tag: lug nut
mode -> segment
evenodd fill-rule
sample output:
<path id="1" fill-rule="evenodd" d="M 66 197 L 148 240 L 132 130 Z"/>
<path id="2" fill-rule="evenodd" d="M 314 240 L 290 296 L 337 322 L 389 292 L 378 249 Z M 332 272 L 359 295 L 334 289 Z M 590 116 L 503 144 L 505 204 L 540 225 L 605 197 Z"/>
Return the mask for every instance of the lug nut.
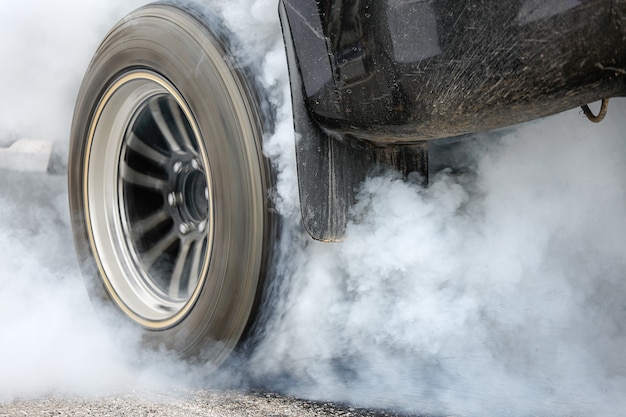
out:
<path id="1" fill-rule="evenodd" d="M 182 169 L 182 162 L 178 161 L 174 163 L 173 168 L 174 173 L 180 173 L 180 172 Z"/>
<path id="2" fill-rule="evenodd" d="M 184 235 L 191 231 L 192 227 L 192 226 L 186 223 L 182 223 L 181 225 L 180 223 L 179 229 L 180 233 Z"/>
<path id="3" fill-rule="evenodd" d="M 180 194 L 174 192 L 170 192 L 167 197 L 168 204 L 171 206 L 175 206 L 181 201 L 181 197 Z"/>
<path id="4" fill-rule="evenodd" d="M 206 227 L 206 221 L 201 222 L 198 226 L 198 229 L 201 233 L 205 231 Z"/>
<path id="5" fill-rule="evenodd" d="M 195 170 L 199 169 L 200 165 L 197 159 L 193 159 L 191 162 L 191 165 L 194 170 Z"/>

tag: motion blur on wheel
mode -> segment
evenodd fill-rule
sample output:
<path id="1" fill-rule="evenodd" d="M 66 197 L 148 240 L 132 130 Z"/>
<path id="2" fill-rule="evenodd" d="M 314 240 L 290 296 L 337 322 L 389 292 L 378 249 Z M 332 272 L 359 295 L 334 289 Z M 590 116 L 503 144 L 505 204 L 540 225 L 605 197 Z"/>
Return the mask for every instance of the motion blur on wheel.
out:
<path id="1" fill-rule="evenodd" d="M 274 225 L 268 210 L 267 192 L 271 185 L 269 166 L 262 153 L 261 141 L 269 116 L 261 111 L 260 95 L 246 68 L 236 64 L 229 48 L 234 40 L 217 18 L 192 5 L 156 3 L 133 12 L 112 29 L 97 50 L 82 83 L 73 120 L 69 162 L 70 207 L 77 251 L 91 297 L 111 307 L 142 330 L 145 341 L 217 365 L 224 360 L 246 333 L 258 299 L 273 238 Z"/>

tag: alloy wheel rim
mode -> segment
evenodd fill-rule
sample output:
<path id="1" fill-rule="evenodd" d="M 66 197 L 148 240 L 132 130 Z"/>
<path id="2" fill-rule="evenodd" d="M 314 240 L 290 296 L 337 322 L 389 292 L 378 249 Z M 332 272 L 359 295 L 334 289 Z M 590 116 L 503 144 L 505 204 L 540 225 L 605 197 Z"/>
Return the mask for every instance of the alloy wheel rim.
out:
<path id="1" fill-rule="evenodd" d="M 86 154 L 84 192 L 89 240 L 108 293 L 127 316 L 149 329 L 162 329 L 170 327 L 185 317 L 197 299 L 206 278 L 213 239 L 213 199 L 210 170 L 206 151 L 192 113 L 180 94 L 166 79 L 151 71 L 132 71 L 122 76 L 106 91 L 97 108 L 89 132 Z"/>

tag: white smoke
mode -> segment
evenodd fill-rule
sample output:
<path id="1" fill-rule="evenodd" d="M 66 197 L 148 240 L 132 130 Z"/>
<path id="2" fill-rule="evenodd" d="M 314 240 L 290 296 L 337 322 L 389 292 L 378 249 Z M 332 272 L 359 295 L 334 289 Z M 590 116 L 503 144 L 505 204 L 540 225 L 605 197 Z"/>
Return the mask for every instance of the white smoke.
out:
<path id="1" fill-rule="evenodd" d="M 163 355 L 158 356 L 160 362 L 137 350 L 138 340 L 130 331 L 120 330 L 116 335 L 123 340 L 112 340 L 108 326 L 96 317 L 76 265 L 69 221 L 65 176 L 0 171 L 0 319 L 2 323 L 0 334 L 0 402 L 56 394 L 96 395 L 137 385 L 147 387 L 186 379 L 180 376 L 183 365 Z M 99 43 L 112 25 L 142 2 L 100 0 L 96 1 L 60 0 L 52 2 L 27 0 L 0 2 L 0 91 L 0 147 L 22 138 L 35 138 L 54 142 L 56 159 L 65 160 L 75 98 L 84 72 Z M 166 378 L 154 378 L 161 370 L 163 365 Z M 173 372 L 178 375 L 168 380 Z"/>
<path id="2" fill-rule="evenodd" d="M 124 1 L 92 0 L 88 1 L 68 0 L 46 1 L 37 0 L 11 1 L 0 2 L 0 54 L 3 58 L 0 68 L 0 88 L 3 93 L 0 103 L 0 140 L 6 140 L 6 135 L 37 137 L 50 140 L 66 142 L 68 136 L 74 102 L 82 76 L 96 48 L 110 27 L 126 13 L 141 4 L 140 0 Z"/>
<path id="3" fill-rule="evenodd" d="M 626 404 L 626 359 L 625 258 L 626 228 L 626 145 L 624 141 L 623 101 L 614 100 L 610 117 L 598 127 L 588 122 L 576 110 L 514 129 L 495 142 L 486 138 L 475 143 L 476 177 L 456 176 L 448 172 L 439 173 L 427 189 L 389 174 L 369 179 L 363 186 L 354 214 L 360 221 L 349 225 L 344 243 L 326 244 L 311 242 L 291 250 L 291 273 L 264 342 L 253 359 L 254 368 L 261 376 L 273 375 L 286 392 L 298 396 L 440 415 L 613 415 Z"/>
<path id="4" fill-rule="evenodd" d="M 345 402 L 364 407 L 384 407 L 418 413 L 469 415 L 616 415 L 623 409 L 626 386 L 624 283 L 626 146 L 620 132 L 624 132 L 624 101 L 612 100 L 607 120 L 598 126 L 587 122 L 575 111 L 519 127 L 496 140 L 484 139 L 469 148 L 475 156 L 475 176 L 439 173 L 428 188 L 401 180 L 391 173 L 366 181 L 353 215 L 361 221 L 349 225 L 345 242 L 336 245 L 313 242 L 301 231 L 295 173 L 294 146 L 287 74 L 275 0 L 212 2 L 243 39 L 239 53 L 255 65 L 277 113 L 276 132 L 266 138 L 265 149 L 277 168 L 276 207 L 285 217 L 278 278 L 274 283 L 271 313 L 251 358 L 243 365 L 252 378 L 244 382 L 308 398 Z M 95 317 L 74 263 L 64 178 L 4 173 L 0 182 L 0 306 L 0 401 L 54 394 L 92 395 L 130 387 L 197 382 L 203 369 L 193 369 L 164 355 L 141 352 L 132 333 L 120 332 L 127 342 L 112 341 L 102 322 Z M 100 40 L 115 21 L 141 3 L 64 0 L 52 2 L 30 1 L 0 3 L 0 86 L 0 145 L 25 135 L 53 140 L 65 153 L 74 100 L 83 73 Z M 244 373 L 224 376 L 234 385 Z"/>

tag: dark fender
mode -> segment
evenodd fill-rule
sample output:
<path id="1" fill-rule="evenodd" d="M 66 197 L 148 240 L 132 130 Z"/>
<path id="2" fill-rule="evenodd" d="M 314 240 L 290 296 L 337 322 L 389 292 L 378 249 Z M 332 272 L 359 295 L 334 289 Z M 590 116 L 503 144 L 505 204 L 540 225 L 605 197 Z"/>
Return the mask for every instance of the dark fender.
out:
<path id="1" fill-rule="evenodd" d="M 604 98 L 626 95 L 626 0 L 431 0 L 281 0 L 279 7 L 289 66 L 297 143 L 298 176 L 304 225 L 313 238 L 321 240 L 341 240 L 358 185 L 374 167 L 390 167 L 406 174 L 413 171 L 428 175 L 427 140 L 496 129 L 556 113 Z"/>

